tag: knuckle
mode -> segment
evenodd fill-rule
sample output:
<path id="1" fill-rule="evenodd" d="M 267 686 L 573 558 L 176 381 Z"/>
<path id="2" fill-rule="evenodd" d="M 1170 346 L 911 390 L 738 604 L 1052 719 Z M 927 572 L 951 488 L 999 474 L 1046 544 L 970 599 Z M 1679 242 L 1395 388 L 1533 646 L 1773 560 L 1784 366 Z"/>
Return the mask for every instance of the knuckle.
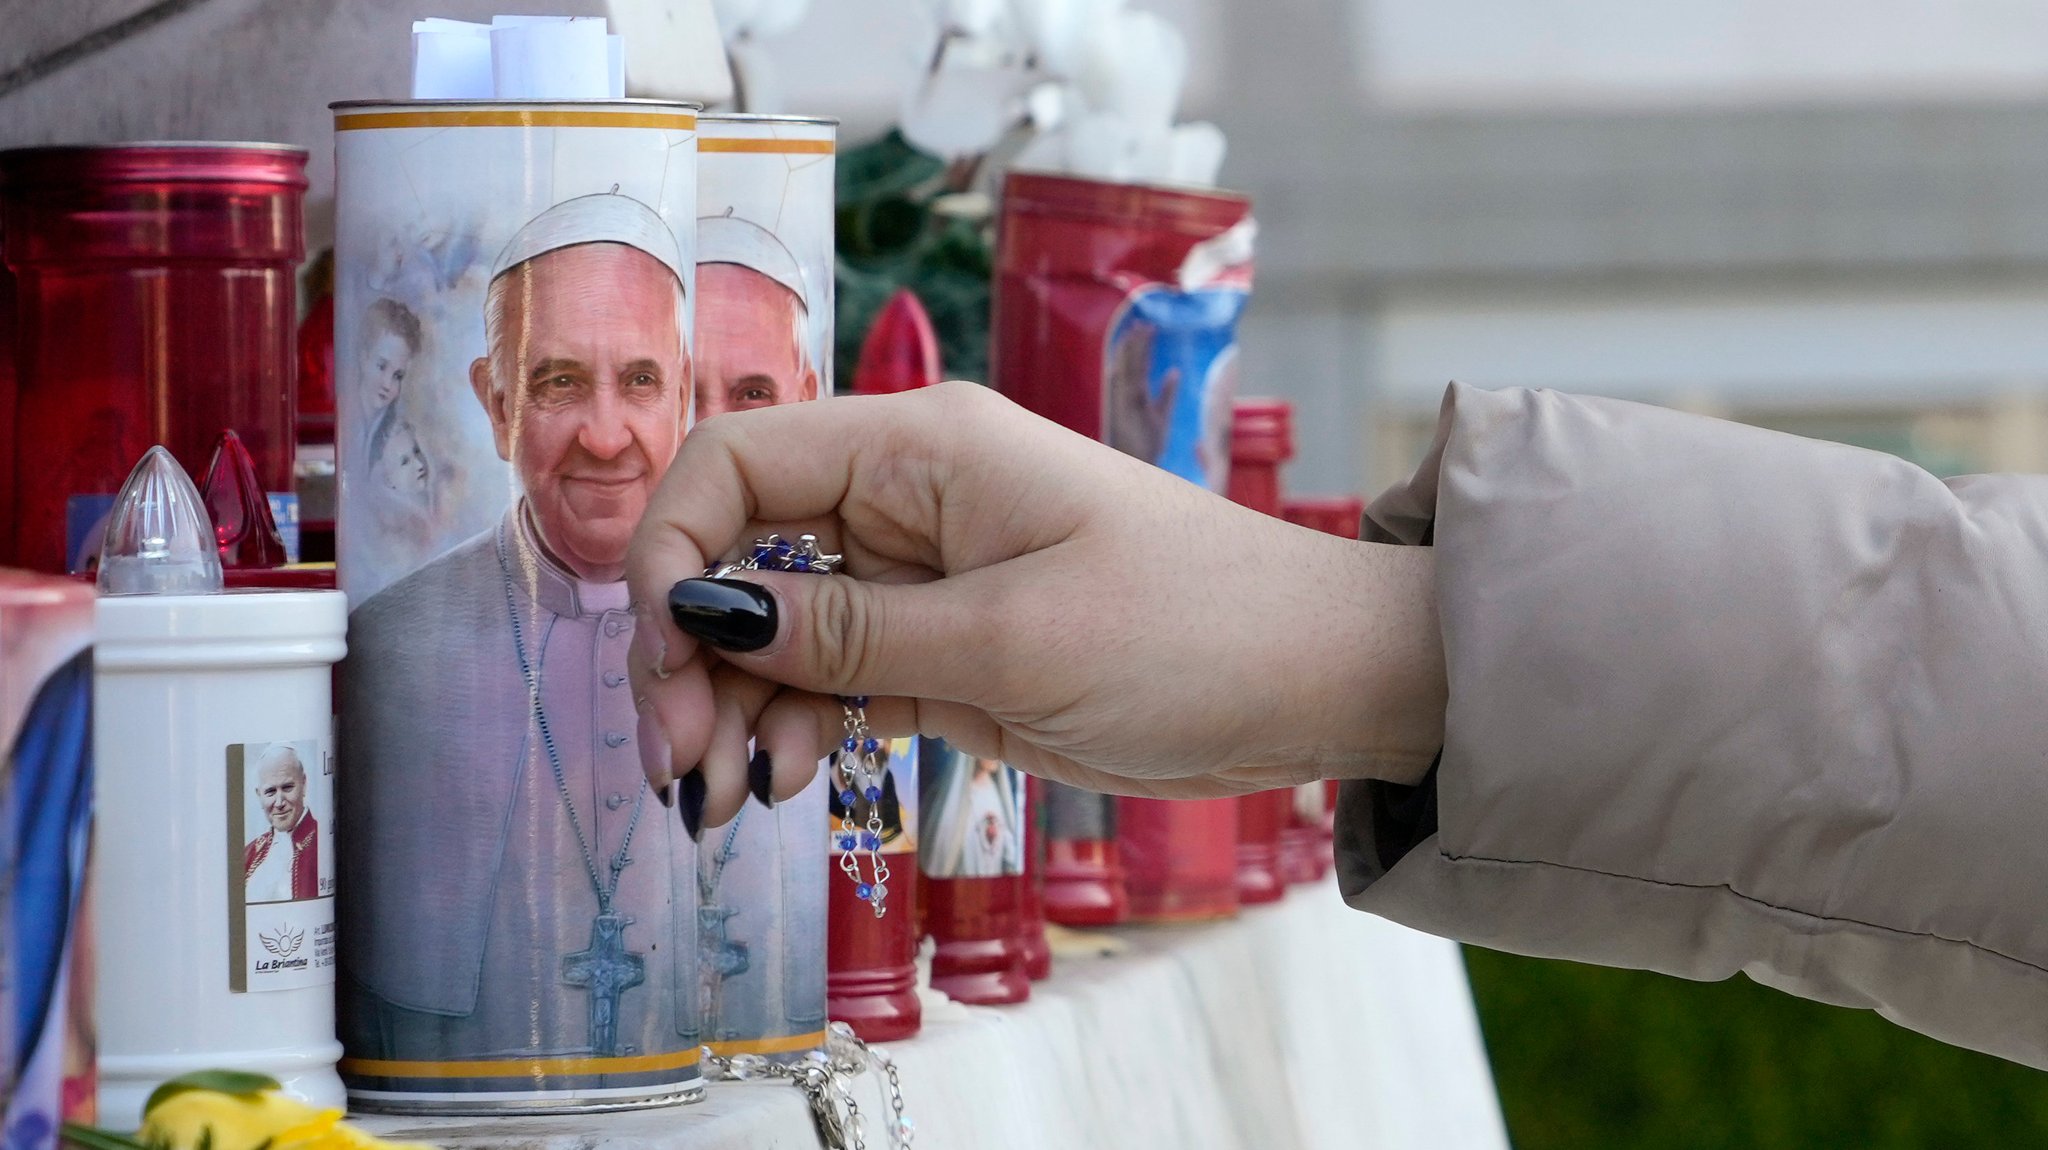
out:
<path id="1" fill-rule="evenodd" d="M 962 419 L 977 418 L 998 400 L 995 393 L 983 385 L 963 380 L 952 380 L 929 389 L 935 404 L 948 419 Z"/>
<path id="2" fill-rule="evenodd" d="M 873 662 L 877 628 L 870 596 L 859 595 L 849 579 L 820 580 L 809 602 L 810 628 L 814 637 L 810 652 L 811 671 L 825 689 L 841 689 L 865 680 Z"/>

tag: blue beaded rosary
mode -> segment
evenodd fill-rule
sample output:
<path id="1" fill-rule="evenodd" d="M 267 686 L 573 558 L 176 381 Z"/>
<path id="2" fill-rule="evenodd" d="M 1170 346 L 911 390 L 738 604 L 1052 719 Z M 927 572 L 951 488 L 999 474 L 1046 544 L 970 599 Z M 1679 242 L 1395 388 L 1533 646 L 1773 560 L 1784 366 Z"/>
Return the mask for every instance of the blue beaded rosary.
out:
<path id="1" fill-rule="evenodd" d="M 885 916 L 890 869 L 880 849 L 885 826 L 882 811 L 888 754 L 885 744 L 870 733 L 865 712 L 867 696 L 838 697 L 843 709 L 845 737 L 832 759 L 832 785 L 836 788 L 840 811 L 835 843 L 839 850 L 838 868 L 855 884 L 856 897 L 872 906 L 876 918 Z M 709 569 L 706 574 L 717 579 L 741 570 L 769 570 L 832 574 L 843 561 L 843 556 L 821 553 L 815 535 L 801 534 L 794 544 L 775 534 L 756 541 L 745 558 Z M 856 812 L 865 805 L 865 823 L 856 823 Z M 863 854 L 872 862 L 865 875 L 860 860 Z"/>

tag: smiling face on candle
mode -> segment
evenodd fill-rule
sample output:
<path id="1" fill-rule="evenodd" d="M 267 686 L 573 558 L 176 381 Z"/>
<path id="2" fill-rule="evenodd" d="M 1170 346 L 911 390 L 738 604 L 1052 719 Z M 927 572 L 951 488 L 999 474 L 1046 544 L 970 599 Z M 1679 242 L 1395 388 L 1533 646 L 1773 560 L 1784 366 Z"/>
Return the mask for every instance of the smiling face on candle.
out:
<path id="1" fill-rule="evenodd" d="M 280 832 L 289 832 L 297 825 L 305 810 L 307 781 L 303 767 L 295 755 L 288 750 L 283 753 L 267 758 L 258 771 L 255 791 L 260 804 L 273 829 Z"/>
<path id="2" fill-rule="evenodd" d="M 491 419 L 498 454 L 514 464 L 543 545 L 578 577 L 598 583 L 620 579 L 627 541 L 680 443 L 692 376 L 682 333 L 683 291 L 673 272 L 652 256 L 624 244 L 601 242 L 561 248 L 522 263 L 492 281 L 485 306 L 489 353 L 472 364 L 471 383 Z"/>

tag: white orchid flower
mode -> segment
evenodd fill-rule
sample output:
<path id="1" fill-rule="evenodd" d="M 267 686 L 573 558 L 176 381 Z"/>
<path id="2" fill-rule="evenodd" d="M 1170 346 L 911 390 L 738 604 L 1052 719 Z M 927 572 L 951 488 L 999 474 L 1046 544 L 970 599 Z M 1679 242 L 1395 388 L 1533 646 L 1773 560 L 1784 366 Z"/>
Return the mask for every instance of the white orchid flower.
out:
<path id="1" fill-rule="evenodd" d="M 1010 0 L 937 0 L 937 14 L 943 28 L 948 32 L 978 39 L 1008 36 L 1012 30 L 1012 14 Z"/>
<path id="2" fill-rule="evenodd" d="M 778 35 L 796 26 L 807 12 L 810 0 L 712 0 L 722 37 L 729 43 Z"/>
<path id="3" fill-rule="evenodd" d="M 1167 125 L 1138 123 L 1113 112 L 1092 112 L 1074 119 L 1066 130 L 1066 169 L 1074 174 L 1114 182 L 1163 182 L 1170 176 L 1173 134 Z"/>
<path id="4" fill-rule="evenodd" d="M 1054 81 L 1043 81 L 1031 88 L 1025 100 L 1026 111 L 1034 131 L 1043 134 L 1057 130 L 1074 109 L 1078 99 L 1067 85 Z"/>
<path id="5" fill-rule="evenodd" d="M 1226 142 L 1222 131 L 1213 123 L 1199 121 L 1179 125 L 1172 130 L 1169 151 L 1169 170 L 1165 178 L 1172 183 L 1203 187 L 1215 187 L 1226 150 Z"/>
<path id="6" fill-rule="evenodd" d="M 1173 25 L 1154 13 L 1129 9 L 1092 25 L 1082 45 L 1080 64 L 1073 78 L 1088 107 L 1095 112 L 1116 114 L 1137 125 L 1162 129 L 1171 125 L 1188 69 L 1185 42 Z"/>
<path id="7" fill-rule="evenodd" d="M 1009 166 L 1013 170 L 1052 172 L 1066 172 L 1070 170 L 1067 155 L 1067 131 L 1063 128 L 1037 132 L 1011 160 Z"/>
<path id="8" fill-rule="evenodd" d="M 1081 66 L 1083 47 L 1091 30 L 1119 14 L 1125 0 L 1011 0 L 1012 11 L 1020 37 L 1029 47 L 1039 69 L 1055 76 L 1072 77 Z"/>
<path id="9" fill-rule="evenodd" d="M 722 38 L 728 42 L 742 38 L 755 16 L 763 6 L 764 0 L 712 0 L 712 6 Z"/>
<path id="10" fill-rule="evenodd" d="M 985 153 L 1025 117 L 1024 98 L 1034 78 L 1028 73 L 1012 67 L 944 67 L 931 75 L 906 100 L 898 126 L 906 139 L 917 147 L 950 160 Z"/>

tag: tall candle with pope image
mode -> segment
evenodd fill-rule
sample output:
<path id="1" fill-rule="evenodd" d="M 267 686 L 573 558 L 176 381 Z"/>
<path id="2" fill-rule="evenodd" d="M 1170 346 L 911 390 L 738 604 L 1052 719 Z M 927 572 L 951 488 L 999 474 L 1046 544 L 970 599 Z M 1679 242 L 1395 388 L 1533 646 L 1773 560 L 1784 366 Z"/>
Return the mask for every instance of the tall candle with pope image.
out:
<path id="1" fill-rule="evenodd" d="M 835 123 L 825 119 L 708 114 L 699 120 L 699 217 L 697 221 L 696 410 L 699 422 L 730 411 L 812 400 L 831 392 Z M 826 1021 L 827 780 L 824 771 L 803 793 L 776 804 L 761 787 L 731 823 L 705 832 L 697 878 L 699 936 L 698 1001 L 703 1039 L 721 1056 L 748 1053 L 792 1059 L 823 1044 Z"/>
<path id="2" fill-rule="evenodd" d="M 692 405 L 697 116 L 690 105 L 637 102 L 337 104 L 336 362 L 340 580 L 353 608 L 341 696 L 342 1032 L 350 1097 L 365 1108 L 437 1112 L 540 1111 L 651 1104 L 700 1093 L 696 846 L 643 780 L 626 658 L 634 623 L 622 575 L 626 541 L 686 433 Z"/>

